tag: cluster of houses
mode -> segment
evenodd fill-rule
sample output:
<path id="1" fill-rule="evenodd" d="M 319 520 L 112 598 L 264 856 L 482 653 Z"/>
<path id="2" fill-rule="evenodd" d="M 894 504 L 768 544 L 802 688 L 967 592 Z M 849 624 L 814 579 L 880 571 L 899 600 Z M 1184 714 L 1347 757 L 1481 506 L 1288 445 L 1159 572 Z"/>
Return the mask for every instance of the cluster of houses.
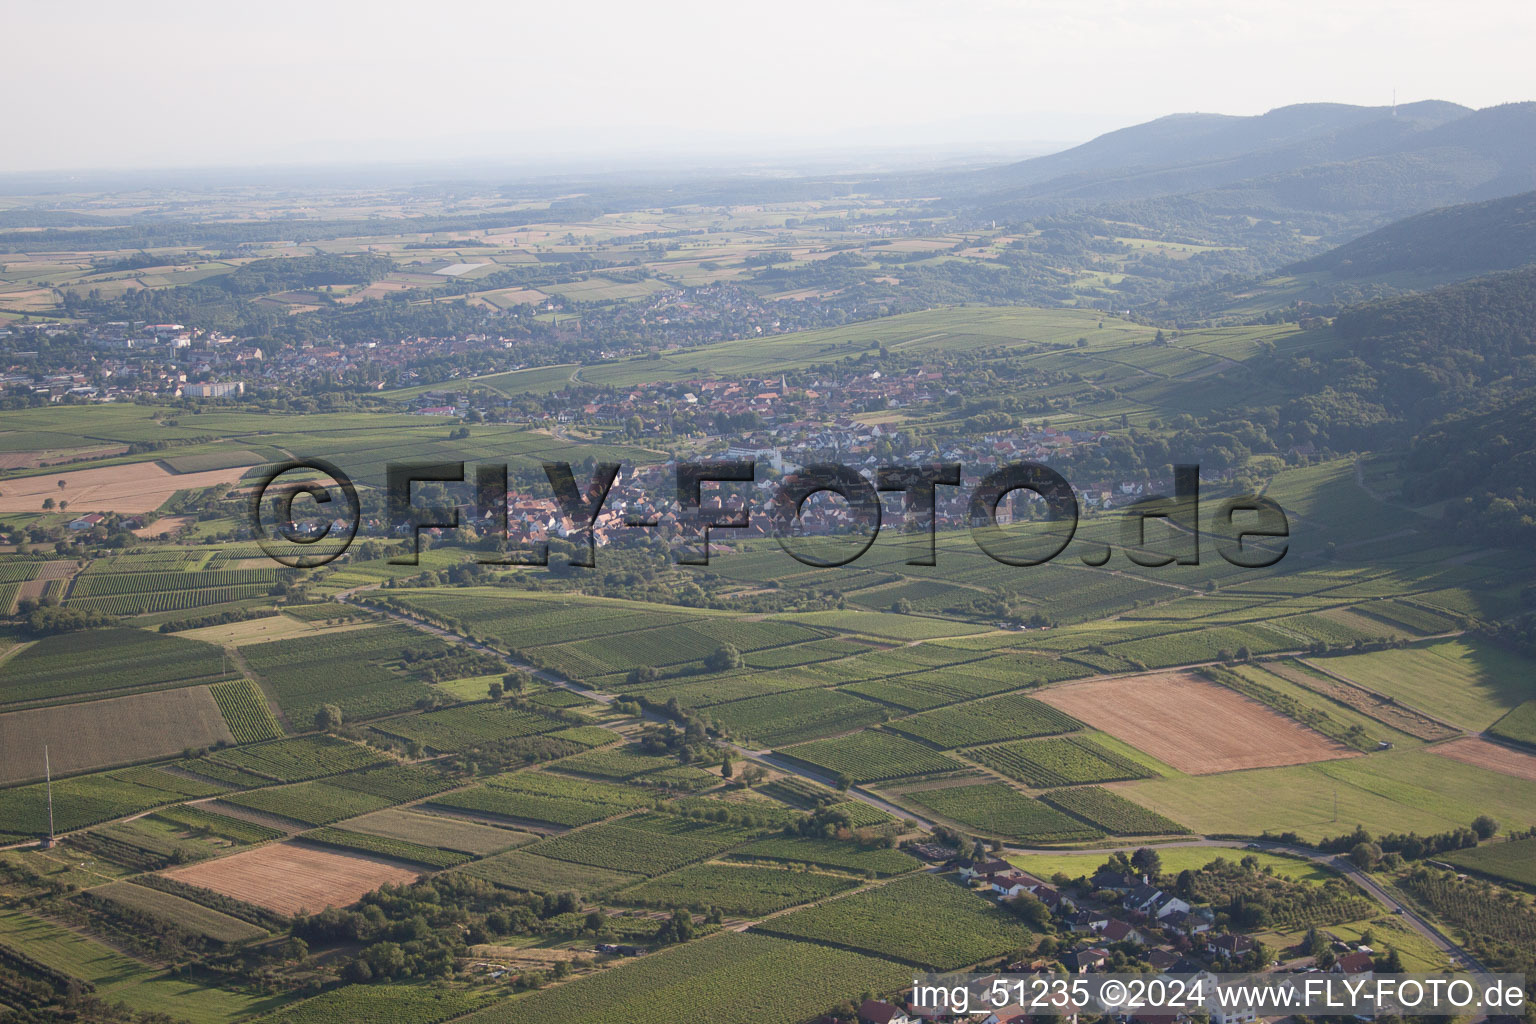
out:
<path id="1" fill-rule="evenodd" d="M 923 1006 L 911 997 L 899 1000 L 868 999 L 857 1008 L 861 1024 L 932 1024 L 936 1021 L 965 1021 L 969 1024 L 1078 1024 L 1079 1014 L 1098 1016 L 1086 1007 L 1067 1006 L 1048 1016 L 1022 1006 L 996 1008 L 991 1001 L 995 982 L 1021 975 L 1092 975 L 1112 970 L 1112 947 L 1138 946 L 1137 958 L 1162 974 L 1215 977 L 1213 968 L 1230 970 L 1260 947 L 1248 934 L 1213 930 L 1214 914 L 1160 888 L 1146 876 L 1103 868 L 1087 881 L 1091 895 L 1074 896 L 998 858 L 949 858 L 946 862 L 964 882 L 1001 901 L 1029 896 L 1042 902 L 1069 932 L 1083 936 L 1072 948 L 1008 965 L 1003 972 L 979 974 L 969 980 L 971 1014 L 949 1012 L 956 1003 L 952 996 L 945 1006 Z M 1328 971 L 1347 976 L 1375 970 L 1373 950 L 1363 946 L 1342 951 Z M 1190 1024 L 1190 1014 L 1136 1011 L 1113 1016 L 1116 1024 Z M 1255 1024 L 1260 1014 L 1253 1006 L 1210 1006 L 1210 1024 Z M 934 845 L 911 850 L 928 861 L 945 860 L 953 851 Z"/>
<path id="2" fill-rule="evenodd" d="M 8 367 L 0 365 L 0 392 L 39 394 L 57 402 L 70 398 L 89 401 L 131 400 L 138 396 L 211 398 L 236 397 L 249 388 L 307 388 L 318 379 L 351 377 L 368 381 L 377 391 L 392 386 L 416 385 L 422 359 L 516 345 L 515 339 L 482 333 L 451 337 L 415 337 L 384 343 L 374 340 L 353 343 L 325 342 L 301 348 L 267 352 L 259 344 L 218 332 L 180 325 L 115 321 L 84 328 L 81 339 L 89 346 L 64 364 L 44 370 L 22 369 L 39 354 L 33 343 L 74 331 L 56 324 L 12 327 L 4 341 L 4 354 L 16 360 Z"/>

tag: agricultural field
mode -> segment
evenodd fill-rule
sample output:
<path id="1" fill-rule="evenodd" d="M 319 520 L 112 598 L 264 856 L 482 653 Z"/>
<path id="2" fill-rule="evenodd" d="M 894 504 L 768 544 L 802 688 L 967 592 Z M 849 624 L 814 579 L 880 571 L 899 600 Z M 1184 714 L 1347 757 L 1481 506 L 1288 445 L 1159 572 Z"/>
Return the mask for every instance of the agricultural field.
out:
<path id="1" fill-rule="evenodd" d="M 1445 855 L 1441 858 L 1456 866 L 1476 873 L 1536 890 L 1536 838 L 1527 838 L 1516 841 L 1486 844 L 1470 849 L 1457 851 Z"/>
<path id="2" fill-rule="evenodd" d="M 226 795 L 223 802 L 304 825 L 315 826 L 327 824 L 387 807 L 394 803 L 387 798 L 340 787 L 323 782 L 315 781 Z"/>
<path id="3" fill-rule="evenodd" d="M 226 1024 L 279 1007 L 285 1000 L 280 997 L 263 997 L 204 986 L 134 960 L 97 941 L 44 920 L 14 911 L 0 911 L 0 943 L 25 950 L 27 954 L 50 968 L 95 984 L 98 996 L 140 1012 L 170 1014 L 191 1024 Z"/>
<path id="4" fill-rule="evenodd" d="M 152 512 L 179 490 L 202 488 L 238 482 L 250 466 L 225 468 L 180 474 L 172 472 L 158 463 L 150 462 L 35 475 L 11 480 L 0 497 L 0 515 L 38 511 L 43 501 L 67 491 L 69 500 L 78 507 L 124 514 Z"/>
<path id="5" fill-rule="evenodd" d="M 958 770 L 963 767 L 960 763 L 911 740 L 880 731 L 867 731 L 835 739 L 823 740 L 783 749 L 778 754 L 805 764 L 831 778 L 845 778 L 857 784 Z"/>
<path id="6" fill-rule="evenodd" d="M 1396 650 L 1385 650 L 1315 659 L 1318 666 L 1453 725 L 1473 731 L 1485 730 L 1522 702 L 1536 698 L 1536 671 L 1528 660 L 1498 648 L 1464 638 L 1452 638 Z"/>
<path id="7" fill-rule="evenodd" d="M 759 867 L 706 864 L 683 869 L 620 892 L 611 897 L 617 902 L 659 907 L 690 907 L 702 912 L 714 906 L 731 915 L 751 918 L 760 917 L 789 907 L 818 901 L 856 887 L 861 882 L 848 877 L 823 873 Z"/>
<path id="8" fill-rule="evenodd" d="M 151 817 L 180 829 L 189 835 L 211 835 L 241 844 L 255 844 L 283 837 L 285 833 L 277 829 L 210 811 L 205 805 L 182 804 L 160 809 L 154 812 Z"/>
<path id="9" fill-rule="evenodd" d="M 1143 765 L 1117 754 L 1085 737 L 1070 737 L 1018 741 L 970 749 L 964 753 L 967 758 L 1034 788 L 1118 781 L 1148 777 L 1152 774 Z"/>
<path id="10" fill-rule="evenodd" d="M 383 884 L 402 884 L 415 881 L 421 870 L 360 853 L 329 850 L 286 841 L 164 872 L 164 876 L 283 914 L 314 913 L 329 906 L 346 906 Z"/>
<path id="11" fill-rule="evenodd" d="M 133 694 L 83 703 L 57 705 L 0 714 L 0 785 L 42 778 L 45 746 L 55 776 L 174 755 L 188 748 L 207 747 L 235 740 L 208 686 L 193 686 Z"/>
<path id="12" fill-rule="evenodd" d="M 191 798 L 211 796 L 225 791 L 223 786 L 148 767 L 141 767 L 74 777 L 54 783 L 53 789 L 53 818 L 56 829 L 61 832 L 95 825 L 101 822 Z M 49 819 L 47 795 L 44 784 L 31 784 L 0 791 L 0 818 L 5 832 L 20 836 L 44 836 L 48 834 Z"/>
<path id="13" fill-rule="evenodd" d="M 614 1024 L 675 1024 L 680 1020 L 707 1021 L 711 1024 L 761 1024 L 766 1021 L 796 1021 L 810 1018 L 853 993 L 893 989 L 910 981 L 910 968 L 859 953 L 754 934 L 727 933 L 649 955 L 633 963 L 517 999 L 501 1002 L 463 1018 L 464 1024 Z"/>
<path id="14" fill-rule="evenodd" d="M 283 733 L 260 690 L 250 680 L 242 680 L 216 684 L 209 688 L 235 743 L 253 743 L 282 737 Z M 207 744 L 186 744 L 190 746 Z"/>
<path id="15" fill-rule="evenodd" d="M 1304 661 L 1266 662 L 1263 667 L 1243 666 L 1235 671 L 1266 686 L 1274 686 L 1276 677 L 1317 694 L 1336 704 L 1341 704 L 1362 716 L 1416 739 L 1430 741 L 1445 739 L 1458 734 L 1458 730 L 1393 699 L 1341 681 L 1322 672 L 1315 666 Z M 1338 707 L 1327 707 L 1331 716 L 1341 717 Z"/>
<path id="16" fill-rule="evenodd" d="M 345 986 L 284 1007 L 278 1012 L 259 1018 L 261 1024 L 435 1024 L 470 1012 L 486 1004 L 491 999 L 488 994 L 421 984 L 362 984 Z"/>
<path id="17" fill-rule="evenodd" d="M 468 862 L 473 859 L 468 855 L 400 839 L 389 838 L 337 828 L 325 827 L 300 834 L 296 839 L 336 849 L 359 851 L 432 868 L 445 868 Z"/>
<path id="18" fill-rule="evenodd" d="M 1423 835 L 1465 826 L 1484 812 L 1503 822 L 1525 822 L 1536 803 L 1536 784 L 1441 756 L 1423 747 L 1399 749 L 1348 759 L 1198 777 L 1182 777 L 1113 784 L 1111 789 L 1198 832 L 1257 836 L 1264 831 L 1294 831 L 1309 841 L 1345 833 L 1358 824 L 1376 833 L 1416 831 Z"/>
<path id="19" fill-rule="evenodd" d="M 1189 673 L 1167 672 L 1128 678 L 1101 679 L 1055 686 L 1040 695 L 1047 703 L 1149 754 L 1183 772 L 1196 775 L 1310 762 L 1353 756 L 1354 752 L 1236 692 Z"/>
<path id="20" fill-rule="evenodd" d="M 399 808 L 390 808 L 341 822 L 346 829 L 355 832 L 479 856 L 485 856 L 531 841 L 534 837 L 527 833 L 492 827 L 458 819 Z"/>
<path id="21" fill-rule="evenodd" d="M 331 778 L 228 795 L 223 798 L 226 802 L 312 826 L 328 824 L 404 802 L 432 795 L 449 787 L 452 783 L 431 770 L 401 765 L 389 765 L 371 770 Z"/>
<path id="22" fill-rule="evenodd" d="M 569 724 L 559 719 L 498 704 L 481 703 L 462 706 L 439 711 L 393 719 L 374 725 L 376 731 L 405 740 L 418 742 L 433 752 L 451 752 L 494 740 L 553 732 Z"/>
<path id="23" fill-rule="evenodd" d="M 1519 779 L 1536 782 L 1536 754 L 1476 737 L 1464 737 L 1436 745 L 1430 749 L 1438 755 Z"/>
<path id="24" fill-rule="evenodd" d="M 347 720 L 366 718 L 409 709 L 432 692 L 419 675 L 402 668 L 402 652 L 408 650 L 446 656 L 450 649 L 440 641 L 404 626 L 389 625 L 241 646 L 240 653 L 262 682 L 269 686 L 290 721 L 307 726 L 324 703 L 338 706 Z"/>
<path id="25" fill-rule="evenodd" d="M 1064 851 L 1059 853 L 1037 853 L 1008 855 L 1009 862 L 1037 877 L 1048 879 L 1059 873 L 1071 878 L 1091 877 L 1107 859 L 1101 854 Z M 1272 871 L 1275 876 L 1297 882 L 1320 885 L 1339 876 L 1328 868 L 1308 860 L 1260 851 L 1245 851 L 1241 855 L 1256 857 L 1259 869 Z M 1185 870 L 1197 871 L 1219 858 L 1232 862 L 1235 858 L 1235 851 L 1223 848 L 1191 846 L 1165 846 L 1158 848 L 1163 874 L 1175 876 Z"/>
<path id="26" fill-rule="evenodd" d="M 214 681 L 230 675 L 220 648 L 181 638 L 131 629 L 104 629 L 75 634 L 47 637 L 30 643 L 0 662 L 0 705 L 60 703 L 87 695 L 114 691 L 161 689 Z"/>
<path id="27" fill-rule="evenodd" d="M 589 897 L 609 892 L 641 880 L 640 875 L 538 856 L 521 849 L 515 849 L 488 857 L 457 869 L 467 875 L 502 887 L 541 894 L 573 891 Z"/>
<path id="28" fill-rule="evenodd" d="M 386 758 L 369 748 L 328 735 L 318 735 L 279 740 L 236 749 L 219 751 L 208 756 L 207 760 L 275 782 L 298 782 L 368 767 L 386 762 Z"/>
<path id="29" fill-rule="evenodd" d="M 1519 705 L 1495 723 L 1488 730 L 1491 734 L 1510 741 L 1536 747 L 1536 697 Z"/>
<path id="30" fill-rule="evenodd" d="M 562 759 L 551 766 L 555 770 L 566 773 L 623 781 L 630 780 L 646 774 L 679 767 L 676 758 L 666 755 L 650 755 L 641 753 L 638 747 L 627 746 L 623 747 L 588 751 Z"/>
<path id="31" fill-rule="evenodd" d="M 93 896 L 164 921 L 222 944 L 235 944 L 268 936 L 267 931 L 250 923 L 159 890 L 126 882 L 118 882 L 90 890 Z"/>
<path id="32" fill-rule="evenodd" d="M 772 746 L 804 741 L 884 721 L 891 713 L 875 703 L 836 690 L 807 688 L 709 705 L 705 714 L 747 741 Z"/>
<path id="33" fill-rule="evenodd" d="M 430 805 L 451 810 L 487 814 L 497 818 L 567 827 L 576 827 L 655 803 L 655 795 L 639 789 L 561 776 L 545 772 L 524 771 L 493 777 L 480 785 L 436 797 Z"/>
<path id="34" fill-rule="evenodd" d="M 954 970 L 1007 953 L 1032 949 L 1037 938 L 1016 918 L 950 880 L 924 872 L 770 920 L 753 930 L 783 937 L 865 951 L 930 971 Z"/>
<path id="35" fill-rule="evenodd" d="M 1085 786 L 1059 790 L 1045 794 L 1041 798 L 1049 804 L 1087 821 L 1110 835 L 1163 835 L 1188 833 L 1189 829 L 1161 815 L 1141 807 L 1115 792 L 1096 786 Z"/>
<path id="36" fill-rule="evenodd" d="M 660 814 L 641 814 L 577 830 L 533 844 L 525 851 L 532 855 L 605 869 L 654 876 L 715 855 L 754 838 L 755 832 L 738 826 L 723 825 Z"/>
<path id="37" fill-rule="evenodd" d="M 1316 918 L 1347 941 L 1420 941 L 1322 866 L 1254 851 L 1182 847 L 1179 836 L 1294 831 L 1313 842 L 1351 831 L 1442 833 L 1486 812 L 1514 833 L 1536 808 L 1536 684 L 1530 661 L 1473 637 L 1483 623 L 1514 626 L 1536 561 L 1524 550 L 1475 549 L 1447 525 L 1463 495 L 1421 506 L 1408 463 L 1353 449 L 1358 432 L 1412 427 L 1395 407 L 1378 424 L 1319 421 L 1292 368 L 1367 352 L 1330 325 L 1159 326 L 1102 312 L 1323 240 L 1335 225 L 1209 223 L 1209 231 L 1262 233 L 1269 250 L 1173 241 L 1178 225 L 1120 222 L 1083 252 L 1076 237 L 1092 217 L 964 226 L 945 197 L 906 200 L 887 179 L 874 193 L 740 202 L 716 182 L 700 202 L 638 210 L 629 196 L 478 194 L 471 185 L 316 189 L 300 211 L 285 190 L 64 191 L 0 202 L 13 251 L 0 266 L 4 321 L 28 368 L 77 344 L 67 329 L 34 346 L 39 317 L 93 318 L 130 292 L 140 316 L 211 304 L 281 322 L 250 399 L 11 403 L 0 437 L 0 528 L 21 552 L 0 560 L 0 612 L 41 596 L 124 622 L 36 641 L 52 612 L 0 633 L 0 844 L 48 830 L 35 745 L 52 750 L 57 848 L 0 851 L 1 941 L 92 980 L 104 1002 L 190 1024 L 648 1024 L 805 1022 L 865 993 L 893 996 L 921 969 L 983 963 L 1036 945 L 1019 919 L 886 842 L 916 833 L 901 810 L 985 839 L 1076 848 L 1022 861 L 1039 875 L 1092 873 L 1112 847 L 1157 843 L 1166 874 L 1252 855 L 1261 868 L 1222 894 L 1293 878 L 1320 904 L 1272 916 L 1284 928 Z M 509 461 L 524 523 L 544 515 L 544 459 L 622 461 L 626 509 L 671 504 L 670 464 L 741 444 L 801 458 L 835 416 L 840 451 L 865 469 L 929 448 L 967 464 L 1029 445 L 1118 507 L 1139 482 L 1163 488 L 1165 455 L 1194 446 L 1225 463 L 1203 483 L 1206 511 L 1249 489 L 1283 503 L 1295 529 L 1290 562 L 1241 571 L 1204 548 L 1199 565 L 1144 569 L 1115 544 L 1103 569 L 1078 558 L 1114 536 L 1115 519 L 1088 501 L 1075 547 L 1056 563 L 1026 569 L 989 559 L 965 527 L 940 532 L 936 567 L 907 564 L 917 545 L 894 528 L 838 573 L 808 569 L 767 538 L 721 532 L 708 567 L 677 567 L 674 530 L 608 535 L 596 571 L 566 570 L 567 538 L 552 537 L 549 570 L 488 570 L 476 561 L 494 539 L 433 533 L 417 566 L 389 564 L 403 546 L 377 511 L 391 461 Z M 342 561 L 306 573 L 277 569 L 244 534 L 241 470 L 291 456 L 329 458 L 360 483 L 370 509 L 364 537 Z M 311 956 L 287 956 L 284 914 L 350 905 L 376 886 L 421 876 L 432 883 L 385 900 L 396 951 L 303 929 Z M 180 924 L 214 944 L 263 946 L 252 963 L 120 940 L 82 910 L 102 904 Z M 588 966 L 595 933 L 652 946 L 672 907 L 744 917 L 759 927 L 697 922 L 693 940 Z M 292 339 L 327 339 L 313 356 L 347 361 L 337 396 L 287 394 Z M 1530 886 L 1528 839 L 1449 854 L 1464 869 Z M 486 701 L 507 661 L 594 687 L 593 700 L 537 681 L 523 701 Z M 406 938 L 420 919 L 473 943 L 450 977 Z M 141 523 L 71 526 L 84 509 L 142 506 Z M 356 967 L 362 952 L 404 955 L 409 981 Z M 753 751 L 723 780 L 709 729 Z M 1482 883 L 1448 887 L 1436 912 L 1450 916 Z M 892 814 L 836 789 L 877 785 Z M 91 250 L 90 236 L 173 242 Z M 1077 309 L 1006 306 L 1034 293 Z M 213 989 L 209 966 L 254 994 Z M 442 635 L 398 622 L 384 611 L 410 612 Z M 469 482 L 440 490 L 468 512 Z M 742 660 L 727 670 L 709 657 L 728 644 Z M 1223 317 L 1269 313 L 1256 297 Z M 816 810 L 838 825 L 804 837 Z M 640 721 L 610 696 L 644 699 Z M 270 330 L 227 333 L 244 349 Z M 315 728 L 329 703 L 344 722 Z"/>
<path id="38" fill-rule="evenodd" d="M 902 851 L 878 846 L 865 847 L 857 844 L 823 837 L 769 836 L 732 849 L 726 856 L 733 860 L 810 865 L 814 867 L 876 877 L 899 875 L 918 868 L 922 863 Z"/>
<path id="39" fill-rule="evenodd" d="M 1097 838 L 1100 831 L 999 781 L 906 791 L 901 794 L 903 799 L 950 820 L 980 832 L 1030 843 L 1055 843 Z"/>
<path id="40" fill-rule="evenodd" d="M 1020 694 L 1008 694 L 899 719 L 888 728 L 945 749 L 973 746 L 1005 740 L 1052 735 L 1074 731 L 1082 724 L 1047 704 Z"/>

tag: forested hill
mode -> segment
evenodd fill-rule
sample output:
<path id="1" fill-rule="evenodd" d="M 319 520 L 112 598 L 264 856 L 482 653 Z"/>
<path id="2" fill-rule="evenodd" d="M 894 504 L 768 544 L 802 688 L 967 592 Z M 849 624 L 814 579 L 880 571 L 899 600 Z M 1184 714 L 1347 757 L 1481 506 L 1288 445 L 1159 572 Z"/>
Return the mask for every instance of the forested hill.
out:
<path id="1" fill-rule="evenodd" d="M 1267 276 L 1225 279 L 1180 291 L 1144 309 L 1147 314 L 1174 322 L 1224 320 L 1246 321 L 1267 316 L 1275 319 L 1334 314 L 1346 307 L 1411 292 L 1420 292 L 1482 274 L 1517 269 L 1536 262 L 1536 192 L 1529 191 L 1504 198 L 1441 208 L 1397 221 L 1314 257 L 1290 264 Z"/>
<path id="2" fill-rule="evenodd" d="M 1167 118 L 1101 137 L 1074 150 L 983 173 L 972 180 L 973 204 L 998 221 L 1026 219 L 1070 209 L 1090 210 L 1099 216 L 1225 244 L 1243 244 L 1283 229 L 1340 242 L 1391 220 L 1440 206 L 1536 189 L 1536 103 L 1509 104 L 1470 112 L 1451 104 L 1424 103 L 1392 109 L 1311 105 L 1283 108 L 1255 119 Z"/>
<path id="3" fill-rule="evenodd" d="M 1394 109 L 1323 103 L 1290 105 L 1251 117 L 1210 114 L 1177 114 L 1110 132 L 1071 149 L 985 172 L 978 176 L 991 188 L 1039 196 L 1072 194 L 1126 199 L 1133 189 L 1144 195 L 1160 191 L 1186 191 L 1303 165 L 1356 158 L 1401 143 L 1422 132 L 1474 113 L 1467 107 L 1429 100 Z"/>
<path id="4" fill-rule="evenodd" d="M 1525 192 L 1513 196 L 1432 210 L 1394 223 L 1327 252 L 1284 268 L 1285 275 L 1324 271 L 1339 281 L 1404 272 L 1427 272 L 1452 276 L 1514 269 L 1536 261 L 1536 192 Z"/>
<path id="5" fill-rule="evenodd" d="M 1309 439 L 1333 451 L 1394 449 L 1407 452 L 1407 465 L 1416 472 L 1405 496 L 1421 503 L 1456 496 L 1446 511 L 1456 525 L 1497 544 L 1536 541 L 1536 266 L 1445 286 L 1426 293 L 1364 304 L 1339 314 L 1332 328 L 1333 341 L 1302 357 L 1274 354 L 1251 365 L 1260 375 L 1284 383 L 1295 396 L 1277 412 L 1285 436 Z"/>
<path id="6" fill-rule="evenodd" d="M 1335 450 L 1360 450 L 1403 441 L 1434 421 L 1488 407 L 1491 402 L 1523 394 L 1536 385 L 1536 267 L 1461 282 L 1422 294 L 1364 304 L 1341 313 L 1332 327 L 1333 343 L 1299 359 L 1273 354 L 1259 370 L 1286 382 L 1295 395 L 1283 418 L 1307 422 L 1318 440 Z"/>

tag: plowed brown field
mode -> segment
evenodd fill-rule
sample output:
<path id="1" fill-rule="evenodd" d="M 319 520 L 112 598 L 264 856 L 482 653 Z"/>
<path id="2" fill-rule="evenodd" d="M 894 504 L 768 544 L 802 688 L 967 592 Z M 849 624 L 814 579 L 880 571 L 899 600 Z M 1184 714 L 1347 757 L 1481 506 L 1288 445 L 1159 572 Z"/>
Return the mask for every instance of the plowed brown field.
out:
<path id="1" fill-rule="evenodd" d="M 384 859 L 284 842 L 164 872 L 167 876 L 285 914 L 315 913 L 329 906 L 347 906 L 381 885 L 415 882 L 421 872 Z"/>
<path id="2" fill-rule="evenodd" d="M 1158 672 L 1132 677 L 1096 679 L 1049 687 L 1032 695 L 1153 756 L 1179 771 L 1197 775 L 1252 768 L 1271 767 L 1355 756 L 1355 752 L 1239 693 L 1189 672 Z"/>

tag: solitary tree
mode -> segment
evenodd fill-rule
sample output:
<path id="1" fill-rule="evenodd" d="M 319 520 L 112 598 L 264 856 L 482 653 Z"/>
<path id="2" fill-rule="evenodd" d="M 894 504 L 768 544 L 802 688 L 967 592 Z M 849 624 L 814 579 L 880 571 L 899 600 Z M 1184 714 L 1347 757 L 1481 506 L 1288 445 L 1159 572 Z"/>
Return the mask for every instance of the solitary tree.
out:
<path id="1" fill-rule="evenodd" d="M 488 694 L 491 700 L 498 700 L 503 696 L 504 688 L 502 681 L 498 680 L 492 680 L 488 686 Z"/>
<path id="2" fill-rule="evenodd" d="M 1491 816 L 1485 814 L 1477 817 L 1472 823 L 1471 827 L 1481 840 L 1491 839 L 1499 830 L 1499 822 Z"/>
<path id="3" fill-rule="evenodd" d="M 1131 863 L 1136 869 L 1150 877 L 1155 877 L 1161 873 L 1161 859 L 1159 854 L 1151 848 L 1143 847 L 1136 850 L 1131 857 Z"/>
<path id="4" fill-rule="evenodd" d="M 1382 851 L 1379 845 L 1372 842 L 1359 842 L 1349 852 L 1349 860 L 1358 868 L 1362 870 L 1369 870 L 1375 867 L 1382 857 Z"/>
<path id="5" fill-rule="evenodd" d="M 322 731 L 331 731 L 339 727 L 342 723 L 342 713 L 339 707 L 333 704 L 324 704 L 315 712 L 315 727 Z"/>
<path id="6" fill-rule="evenodd" d="M 715 672 L 737 669 L 742 667 L 743 661 L 740 651 L 732 645 L 725 644 L 710 654 L 706 662 L 708 668 Z"/>

